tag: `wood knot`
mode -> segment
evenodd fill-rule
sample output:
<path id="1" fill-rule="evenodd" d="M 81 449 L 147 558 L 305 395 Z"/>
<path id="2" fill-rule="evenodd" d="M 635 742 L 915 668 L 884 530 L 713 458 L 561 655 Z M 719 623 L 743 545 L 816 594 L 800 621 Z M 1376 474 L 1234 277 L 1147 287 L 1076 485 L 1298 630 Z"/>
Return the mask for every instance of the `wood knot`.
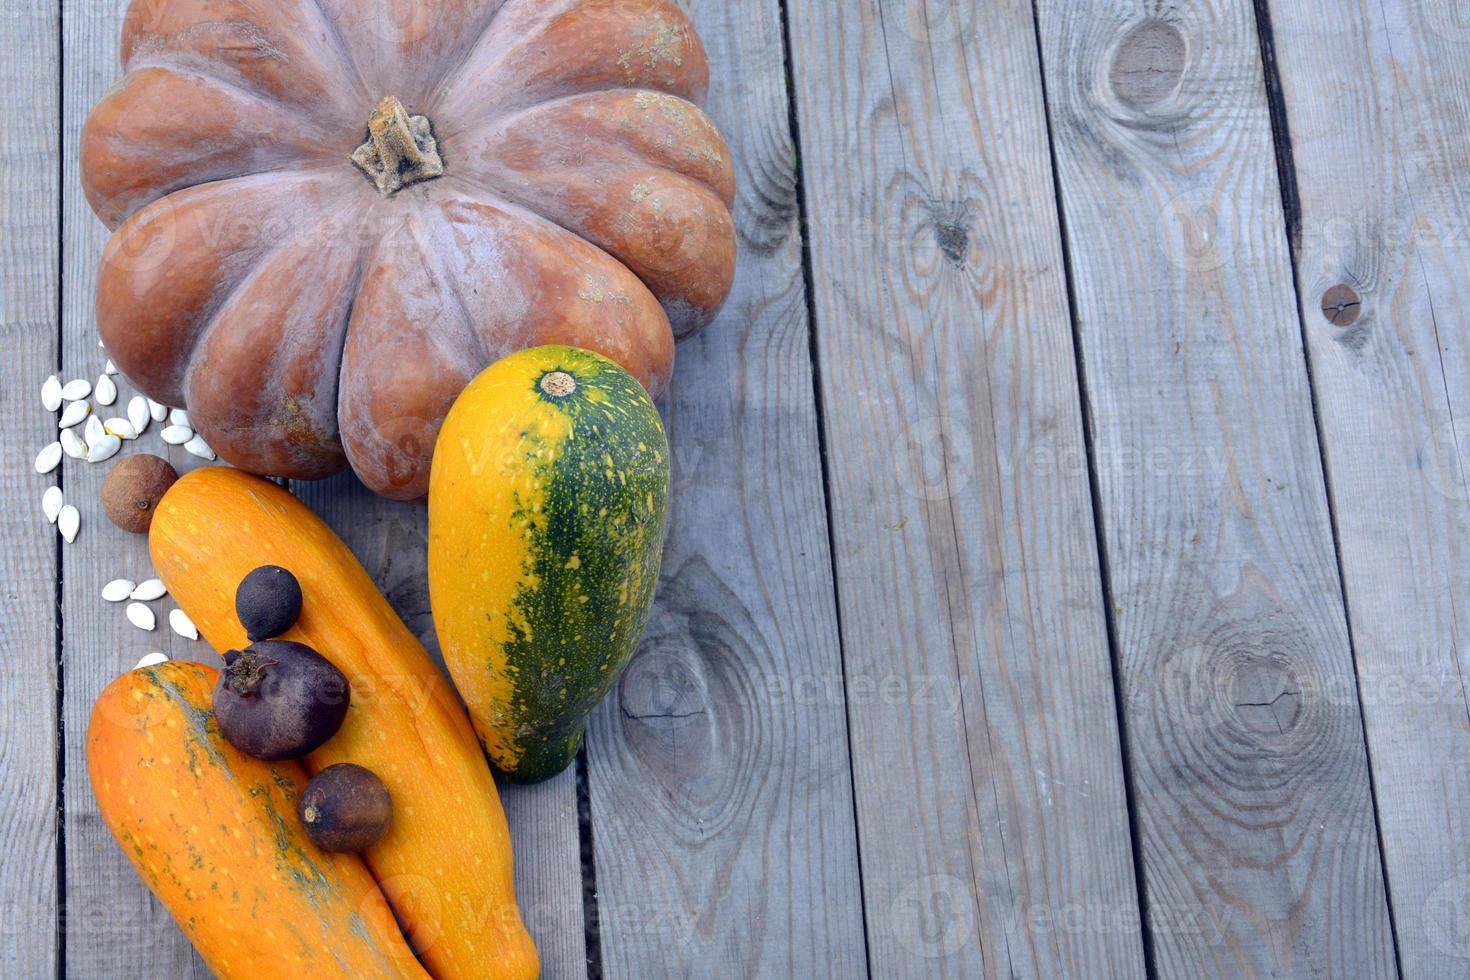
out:
<path id="1" fill-rule="evenodd" d="M 1361 313 L 1361 296 L 1348 284 L 1338 284 L 1327 290 L 1322 297 L 1321 306 L 1324 317 L 1335 326 L 1342 327 L 1350 326 L 1358 320 Z"/>
<path id="2" fill-rule="evenodd" d="M 1109 76 L 1116 97 L 1125 105 L 1135 109 L 1144 109 L 1160 104 L 1175 93 L 1183 76 L 1187 54 L 1187 44 L 1184 36 L 1175 26 L 1161 21 L 1151 20 L 1135 26 L 1123 39 L 1115 52 Z"/>
<path id="3" fill-rule="evenodd" d="M 968 230 L 957 222 L 941 221 L 935 225 L 935 237 L 940 250 L 950 262 L 956 265 L 963 265 L 967 256 L 970 243 Z"/>

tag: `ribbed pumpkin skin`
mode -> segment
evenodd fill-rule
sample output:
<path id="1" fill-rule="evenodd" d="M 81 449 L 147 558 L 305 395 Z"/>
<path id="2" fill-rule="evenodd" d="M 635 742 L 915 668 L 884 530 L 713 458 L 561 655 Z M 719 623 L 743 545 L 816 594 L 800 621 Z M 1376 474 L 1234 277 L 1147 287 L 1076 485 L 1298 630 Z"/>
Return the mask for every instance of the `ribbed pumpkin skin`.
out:
<path id="1" fill-rule="evenodd" d="M 552 777 L 570 764 L 580 744 L 586 717 L 612 686 L 633 652 L 646 624 L 659 573 L 669 494 L 669 450 L 661 419 L 646 392 L 620 367 L 589 351 L 553 346 L 517 353 L 495 364 L 475 379 L 455 404 L 442 430 L 433 466 L 430 496 L 430 598 L 443 653 L 488 752 L 498 768 L 515 781 L 533 782 Z M 556 372 L 574 378 L 577 390 L 564 398 L 546 394 L 542 381 Z"/>
<path id="2" fill-rule="evenodd" d="M 233 609 L 236 586 L 257 566 L 274 564 L 291 570 L 301 583 L 305 603 L 298 624 L 283 638 L 307 644 L 327 657 L 346 675 L 352 687 L 351 704 L 341 731 L 304 761 L 312 774 L 341 761 L 358 764 L 380 776 L 392 795 L 395 812 L 389 834 L 362 856 L 404 923 L 409 939 L 436 980 L 536 977 L 538 957 L 516 906 L 509 832 L 494 780 L 468 719 L 446 678 L 377 590 L 375 584 L 342 541 L 300 501 L 274 483 L 228 468 L 212 467 L 186 474 L 170 489 L 157 509 L 150 532 L 152 562 L 173 596 L 216 650 L 243 647 L 247 639 Z"/>
<path id="3" fill-rule="evenodd" d="M 323 853 L 310 842 L 296 817 L 296 801 L 307 780 L 297 763 L 268 763 L 246 757 L 223 740 L 209 706 L 218 672 L 197 664 L 176 662 L 128 672 L 108 686 L 93 709 L 88 734 L 88 770 L 102 818 L 146 884 L 168 909 L 213 972 L 225 980 L 390 977 L 422 979 L 427 977 L 404 941 L 371 874 L 358 857 Z"/>
<path id="4" fill-rule="evenodd" d="M 296 478 L 323 478 L 350 464 L 370 488 L 393 499 L 416 500 L 426 495 L 435 434 L 459 390 L 486 365 L 516 350 L 553 342 L 594 349 L 622 364 L 658 397 L 672 373 L 675 341 L 710 323 L 732 287 L 735 266 L 734 175 L 729 149 L 701 107 L 710 81 L 706 53 L 686 12 L 667 0 L 133 0 L 122 31 L 123 79 L 93 111 L 83 130 L 79 158 L 84 191 L 95 212 L 116 232 L 103 257 L 97 303 L 98 325 L 110 355 L 132 382 L 157 401 L 188 408 L 194 424 L 227 461 L 253 472 Z M 385 195 L 350 162 L 385 96 L 431 121 L 445 173 Z"/>

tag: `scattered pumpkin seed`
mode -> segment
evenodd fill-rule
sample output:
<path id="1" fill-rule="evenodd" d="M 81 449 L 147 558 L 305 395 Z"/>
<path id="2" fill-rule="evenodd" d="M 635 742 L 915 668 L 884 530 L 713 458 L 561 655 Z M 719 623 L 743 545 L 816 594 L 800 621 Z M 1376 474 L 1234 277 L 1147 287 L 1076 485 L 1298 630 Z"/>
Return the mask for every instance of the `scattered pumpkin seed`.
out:
<path id="1" fill-rule="evenodd" d="M 104 428 L 106 432 L 123 440 L 133 440 L 137 438 L 139 433 L 128 419 L 120 418 L 111 418 L 104 423 Z"/>
<path id="2" fill-rule="evenodd" d="M 187 428 L 192 428 L 190 420 L 186 410 L 175 408 L 170 410 L 169 417 L 169 423 L 173 426 L 179 426 Z"/>
<path id="3" fill-rule="evenodd" d="M 142 669 L 163 664 L 169 662 L 169 658 L 164 654 L 160 652 L 154 652 L 146 655 L 138 662 L 134 669 Z"/>
<path id="4" fill-rule="evenodd" d="M 63 400 L 74 402 L 85 399 L 92 393 L 92 385 L 84 379 L 75 379 L 65 384 L 62 388 L 61 393 Z"/>
<path id="5" fill-rule="evenodd" d="M 58 429 L 67 429 L 83 422 L 91 413 L 91 405 L 85 401 L 74 401 L 67 405 L 58 422 Z"/>
<path id="6" fill-rule="evenodd" d="M 36 473 L 44 475 L 53 472 L 60 464 L 63 453 L 62 445 L 59 441 L 51 443 L 42 449 L 36 458 L 35 465 Z"/>
<path id="7" fill-rule="evenodd" d="M 111 406 L 117 401 L 118 393 L 116 385 L 108 374 L 105 373 L 98 378 L 93 390 L 96 401 L 103 406 Z"/>
<path id="8" fill-rule="evenodd" d="M 66 455 L 76 459 L 86 459 L 89 450 L 82 438 L 76 433 L 75 429 L 62 430 L 60 444 Z"/>
<path id="9" fill-rule="evenodd" d="M 126 579 L 116 579 L 105 585 L 102 591 L 102 598 L 108 602 L 117 603 L 129 599 L 135 588 L 135 583 Z"/>
<path id="10" fill-rule="evenodd" d="M 94 447 L 106 434 L 102 420 L 96 414 L 88 415 L 83 431 L 83 437 L 89 448 Z"/>
<path id="11" fill-rule="evenodd" d="M 186 451 L 198 457 L 211 461 L 216 459 L 217 455 L 202 437 L 195 434 L 184 446 Z"/>
<path id="12" fill-rule="evenodd" d="M 128 597 L 133 600 L 145 602 L 157 600 L 167 594 L 166 587 L 160 579 L 155 578 L 142 582 L 132 589 Z"/>
<path id="13" fill-rule="evenodd" d="M 120 373 L 114 362 L 110 359 L 108 359 L 105 366 L 105 373 L 110 376 L 115 376 Z"/>
<path id="14" fill-rule="evenodd" d="M 194 435 L 193 431 L 185 426 L 168 425 L 161 433 L 162 440 L 168 445 L 183 445 L 191 440 Z"/>
<path id="15" fill-rule="evenodd" d="M 90 449 L 87 456 L 87 461 L 94 464 L 106 461 L 116 455 L 122 449 L 122 441 L 119 437 L 105 432 Z"/>
<path id="16" fill-rule="evenodd" d="M 63 402 L 62 393 L 62 387 L 59 377 L 53 374 L 42 386 L 41 394 L 43 405 L 49 413 L 59 411 Z"/>
<path id="17" fill-rule="evenodd" d="M 58 527 L 63 538 L 69 544 L 74 541 L 79 531 L 80 521 L 80 514 L 76 507 L 68 504 L 63 507 L 58 516 Z"/>
<path id="18" fill-rule="evenodd" d="M 63 493 L 59 487 L 53 485 L 44 492 L 42 504 L 44 513 L 49 523 L 55 524 L 64 503 Z"/>
<path id="19" fill-rule="evenodd" d="M 150 608 L 138 602 L 132 602 L 126 608 L 126 616 L 132 625 L 146 631 L 153 631 L 156 626 L 156 616 Z"/>
<path id="20" fill-rule="evenodd" d="M 198 640 L 199 636 L 198 630 L 183 610 L 174 608 L 169 614 L 169 623 L 174 632 L 183 637 L 190 640 Z"/>
<path id="21" fill-rule="evenodd" d="M 151 399 L 146 399 L 153 422 L 164 423 L 168 416 L 168 408 L 160 403 L 156 402 Z"/>
<path id="22" fill-rule="evenodd" d="M 139 436 L 147 429 L 151 417 L 147 399 L 140 395 L 132 398 L 128 405 L 128 419 Z"/>

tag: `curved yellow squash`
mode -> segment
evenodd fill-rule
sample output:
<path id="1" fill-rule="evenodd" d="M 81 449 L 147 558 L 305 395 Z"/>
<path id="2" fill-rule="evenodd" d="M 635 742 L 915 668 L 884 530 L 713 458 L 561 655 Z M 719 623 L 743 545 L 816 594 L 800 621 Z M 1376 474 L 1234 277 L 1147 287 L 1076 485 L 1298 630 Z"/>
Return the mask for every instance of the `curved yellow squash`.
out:
<path id="1" fill-rule="evenodd" d="M 169 663 L 127 673 L 109 685 L 93 709 L 88 735 L 88 768 L 101 815 L 142 879 L 169 910 L 214 974 L 247 980 L 383 977 L 421 980 L 427 976 L 404 941 L 371 874 L 356 856 L 324 854 L 308 840 L 296 817 L 296 801 L 307 777 L 296 762 L 270 764 L 244 756 L 223 740 L 210 710 L 217 671 L 193 663 Z"/>
<path id="2" fill-rule="evenodd" d="M 302 586 L 304 605 L 298 624 L 283 638 L 311 645 L 345 673 L 352 688 L 351 708 L 339 733 L 304 761 L 311 773 L 347 761 L 370 769 L 386 783 L 395 804 L 390 832 L 363 855 L 429 971 L 439 980 L 535 977 L 539 972 L 538 957 L 515 902 L 510 834 L 493 777 L 471 725 L 448 680 L 394 612 L 346 545 L 299 500 L 272 482 L 218 466 L 182 476 L 161 501 L 150 529 L 151 558 L 171 594 L 217 651 L 243 647 L 248 640 L 233 608 L 237 584 L 254 568 L 271 563 L 292 570 Z"/>

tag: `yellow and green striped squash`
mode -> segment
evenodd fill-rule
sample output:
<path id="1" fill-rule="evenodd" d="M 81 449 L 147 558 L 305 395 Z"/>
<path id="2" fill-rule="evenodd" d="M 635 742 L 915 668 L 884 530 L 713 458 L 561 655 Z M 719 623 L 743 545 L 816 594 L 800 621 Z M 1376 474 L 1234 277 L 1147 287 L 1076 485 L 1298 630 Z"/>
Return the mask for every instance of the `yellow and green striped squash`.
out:
<path id="1" fill-rule="evenodd" d="M 430 485 L 429 574 L 433 614 L 445 659 L 493 764 L 515 782 L 537 782 L 563 771 L 575 757 L 589 712 L 605 696 L 630 658 L 647 621 L 659 573 L 669 497 L 669 449 L 661 420 L 649 395 L 636 379 L 607 358 L 577 348 L 550 346 L 518 352 L 492 365 L 471 383 L 452 408 L 437 440 Z"/>

